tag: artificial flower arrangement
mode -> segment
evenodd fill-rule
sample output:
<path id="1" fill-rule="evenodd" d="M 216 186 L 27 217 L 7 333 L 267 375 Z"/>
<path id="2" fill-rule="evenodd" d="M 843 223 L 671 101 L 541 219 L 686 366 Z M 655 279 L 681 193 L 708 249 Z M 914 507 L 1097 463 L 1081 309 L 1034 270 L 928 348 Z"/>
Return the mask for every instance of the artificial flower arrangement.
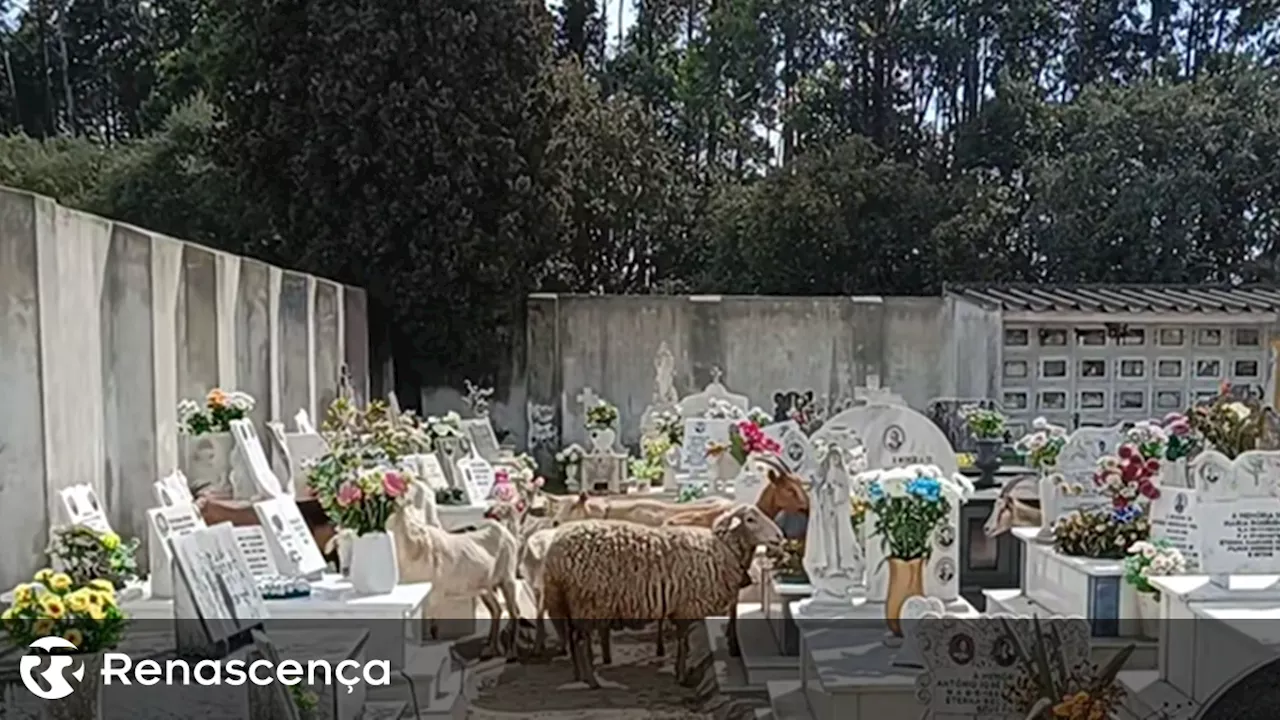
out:
<path id="1" fill-rule="evenodd" d="M 13 592 L 13 604 L 0 616 L 12 644 L 24 649 L 37 639 L 50 636 L 61 636 L 76 646 L 75 654 L 97 653 L 116 647 L 127 624 L 127 618 L 118 605 L 112 581 L 102 578 L 92 579 L 85 583 L 76 583 L 70 575 L 46 568 L 36 573 L 32 582 L 18 585 Z"/>
<path id="2" fill-rule="evenodd" d="M 746 419 L 750 421 L 761 428 L 766 427 L 774 422 L 774 417 L 757 406 L 753 406 L 746 414 Z"/>
<path id="3" fill-rule="evenodd" d="M 1128 554 L 1124 561 L 1125 580 L 1139 592 L 1152 595 L 1158 600 L 1160 592 L 1146 580 L 1152 576 L 1182 575 L 1186 573 L 1187 565 L 1183 554 L 1166 539 L 1161 538 L 1151 541 L 1139 541 L 1128 547 Z"/>
<path id="4" fill-rule="evenodd" d="M 177 407 L 179 432 L 191 436 L 230 432 L 230 425 L 232 421 L 246 418 L 255 406 L 254 398 L 247 393 L 239 392 L 227 392 L 219 388 L 214 388 L 208 392 L 203 407 L 195 401 L 188 399 L 181 401 Z"/>
<path id="5" fill-rule="evenodd" d="M 726 400 L 719 398 L 711 398 L 708 402 L 707 409 L 703 416 L 708 419 L 717 419 L 740 420 L 744 418 L 745 414 L 741 408 Z"/>
<path id="6" fill-rule="evenodd" d="M 136 537 L 125 543 L 115 532 L 100 533 L 83 525 L 72 525 L 54 528 L 52 540 L 46 551 L 72 580 L 74 585 L 83 586 L 94 580 L 102 580 L 110 583 L 114 589 L 124 589 L 128 582 L 137 578 L 136 552 L 140 543 Z"/>
<path id="7" fill-rule="evenodd" d="M 665 470 L 660 459 L 656 461 L 647 456 L 643 457 L 630 459 L 628 466 L 630 476 L 648 486 L 662 485 Z"/>
<path id="8" fill-rule="evenodd" d="M 960 415 L 964 420 L 969 431 L 975 439 L 984 440 L 1003 440 L 1006 428 L 1006 417 L 997 410 L 985 408 L 978 405 L 967 405 L 960 409 Z"/>
<path id="9" fill-rule="evenodd" d="M 510 470 L 510 477 L 521 500 L 532 504 L 534 498 L 545 484 L 545 479 L 538 474 L 536 461 L 530 454 L 522 453 L 514 457 Z"/>
<path id="10" fill-rule="evenodd" d="M 688 503 L 704 498 L 708 489 L 704 483 L 686 483 L 681 486 L 675 501 L 677 503 Z"/>
<path id="11" fill-rule="evenodd" d="M 619 416 L 617 407 L 600 398 L 586 413 L 585 425 L 587 429 L 611 429 L 616 428 Z"/>
<path id="12" fill-rule="evenodd" d="M 1107 720 L 1115 716 L 1124 698 L 1124 691 L 1116 680 L 1118 674 L 1134 651 L 1135 645 L 1130 645 L 1117 652 L 1106 665 L 1100 668 L 1089 661 L 1070 666 L 1063 650 L 1063 643 L 1057 626 L 1050 622 L 1047 628 L 1036 618 L 1032 619 L 1034 629 L 1030 646 L 1024 643 L 1027 634 L 1015 632 L 1006 618 L 1001 618 L 1005 636 L 1014 650 L 1021 671 L 1006 688 L 1005 697 L 1031 720 Z"/>
<path id="13" fill-rule="evenodd" d="M 651 418 L 651 423 L 655 433 L 664 437 L 672 447 L 682 445 L 684 430 L 684 419 L 678 410 L 665 410 L 654 413 Z"/>
<path id="14" fill-rule="evenodd" d="M 1164 430 L 1166 434 L 1166 444 L 1165 459 L 1171 462 L 1175 462 L 1184 458 L 1192 459 L 1204 449 L 1205 443 L 1205 437 L 1193 427 L 1188 417 L 1181 413 L 1169 413 L 1163 420 Z"/>
<path id="15" fill-rule="evenodd" d="M 1218 395 L 1208 403 L 1195 405 L 1186 415 L 1191 430 L 1200 435 L 1208 446 L 1233 460 L 1244 452 L 1256 449 L 1258 440 L 1263 431 L 1263 414 L 1257 401 L 1252 399 L 1240 400 L 1231 394 L 1229 384 L 1224 382 L 1220 387 Z"/>
<path id="16" fill-rule="evenodd" d="M 405 503 L 412 478 L 405 470 L 388 467 L 360 468 L 352 477 L 343 481 L 332 495 L 327 493 L 319 496 L 322 507 L 338 526 L 360 536 L 377 532 L 385 532 L 387 524 L 394 515 Z"/>
<path id="17" fill-rule="evenodd" d="M 1039 417 L 1032 421 L 1032 431 L 1019 439 L 1015 445 L 1016 450 L 1025 456 L 1028 466 L 1043 474 L 1051 473 L 1056 470 L 1058 457 L 1067 440 L 1068 433 L 1064 427 L 1051 424 L 1043 417 Z"/>
<path id="18" fill-rule="evenodd" d="M 744 463 L 750 454 L 769 454 L 776 455 L 781 452 L 781 446 L 772 438 L 764 434 L 760 426 L 751 420 L 743 419 L 730 426 L 730 441 L 727 445 L 713 442 L 708 443 L 707 456 L 713 458 L 718 458 L 727 453 L 740 465 Z"/>
<path id="19" fill-rule="evenodd" d="M 1115 454 L 1100 458 L 1093 479 L 1095 488 L 1110 500 L 1111 508 L 1079 510 L 1070 514 L 1055 526 L 1055 547 L 1066 555 L 1105 559 L 1121 559 L 1132 544 L 1148 539 L 1150 528 L 1143 506 L 1161 495 L 1155 482 L 1167 451 L 1166 435 L 1160 426 L 1150 422 L 1137 424 L 1129 430 Z"/>
<path id="20" fill-rule="evenodd" d="M 462 426 L 462 419 L 459 413 L 451 411 L 442 416 L 428 416 L 423 424 L 423 428 L 427 436 L 430 449 L 434 451 L 437 447 L 437 443 L 442 439 L 466 439 L 467 435 Z"/>
<path id="21" fill-rule="evenodd" d="M 569 471 L 581 465 L 585 453 L 580 446 L 574 444 L 560 450 L 555 456 L 555 461 L 560 468 L 563 474 L 567 475 Z"/>
<path id="22" fill-rule="evenodd" d="M 886 558 L 905 560 L 927 559 L 933 550 L 933 535 L 948 516 L 952 502 L 962 502 L 973 490 L 972 484 L 960 474 L 950 479 L 936 466 L 913 465 L 905 467 L 858 474 L 857 484 L 864 489 L 868 505 L 875 513 L 874 535 L 879 537 Z"/>
<path id="23" fill-rule="evenodd" d="M 338 452 L 356 455 L 370 464 L 397 464 L 402 456 L 431 452 L 433 448 L 430 430 L 410 411 L 405 411 L 396 418 L 385 403 L 372 400 L 363 411 L 345 398 L 340 397 L 331 404 L 322 427 L 322 433 L 331 449 Z"/>

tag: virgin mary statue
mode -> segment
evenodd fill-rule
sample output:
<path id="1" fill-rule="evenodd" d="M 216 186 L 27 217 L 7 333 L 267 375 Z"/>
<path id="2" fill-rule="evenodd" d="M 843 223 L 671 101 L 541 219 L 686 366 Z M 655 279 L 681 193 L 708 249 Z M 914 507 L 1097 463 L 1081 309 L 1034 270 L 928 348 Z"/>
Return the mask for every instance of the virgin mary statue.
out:
<path id="1" fill-rule="evenodd" d="M 820 604 L 840 603 L 843 607 L 849 602 L 858 583 L 863 564 L 861 551 L 857 544 L 850 518 L 850 498 L 851 482 L 845 466 L 842 449 L 834 445 L 826 445 L 818 449 L 819 470 L 811 492 L 811 508 L 803 562 L 814 588 L 813 602 Z"/>

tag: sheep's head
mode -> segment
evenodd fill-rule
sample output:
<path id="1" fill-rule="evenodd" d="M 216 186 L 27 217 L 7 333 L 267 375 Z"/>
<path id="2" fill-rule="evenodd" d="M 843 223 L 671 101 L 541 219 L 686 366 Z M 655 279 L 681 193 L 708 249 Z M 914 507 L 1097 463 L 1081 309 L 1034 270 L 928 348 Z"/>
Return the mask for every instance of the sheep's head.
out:
<path id="1" fill-rule="evenodd" d="M 783 548 L 784 536 L 777 524 L 755 505 L 738 505 L 721 514 L 715 521 L 712 527 L 713 532 L 719 536 L 731 535 L 739 538 L 752 548 L 763 545 L 770 551 L 779 551 Z"/>
<path id="2" fill-rule="evenodd" d="M 580 493 L 576 500 L 571 503 L 561 505 L 557 513 L 552 517 L 561 522 L 565 522 L 592 519 L 604 519 L 607 513 L 607 506 L 604 502 L 592 498 L 586 493 Z"/>

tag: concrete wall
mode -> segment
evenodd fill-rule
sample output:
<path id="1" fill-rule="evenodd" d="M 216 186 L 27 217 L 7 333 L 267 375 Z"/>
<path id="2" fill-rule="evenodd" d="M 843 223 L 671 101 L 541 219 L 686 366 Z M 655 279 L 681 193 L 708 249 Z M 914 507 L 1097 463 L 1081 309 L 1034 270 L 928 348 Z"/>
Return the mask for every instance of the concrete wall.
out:
<path id="1" fill-rule="evenodd" d="M 771 412 L 774 392 L 800 389 L 837 397 L 874 376 L 920 410 L 932 399 L 945 396 L 986 397 L 995 390 L 994 375 L 999 362 L 989 363 L 988 356 L 999 351 L 999 315 L 941 297 L 886 297 L 582 296 L 538 294 L 529 299 L 526 354 L 528 373 L 523 387 L 512 389 L 512 396 L 528 398 L 528 414 L 518 432 L 522 444 L 537 419 L 553 414 L 560 442 L 582 441 L 582 410 L 575 397 L 586 386 L 619 407 L 623 443 L 638 443 L 640 417 L 652 399 L 655 378 L 654 355 L 664 340 L 676 358 L 675 388 L 683 396 L 702 389 L 711 379 L 711 368 L 720 367 L 726 387 Z"/>
<path id="2" fill-rule="evenodd" d="M 300 407 L 318 415 L 336 392 L 340 364 L 348 364 L 357 393 L 367 398 L 369 357 L 365 292 L 158 235 L 59 206 L 49 199 L 0 187 L 0 398 L 0 522 L 10 543 L 0 555 L 0 587 L 12 587 L 43 565 L 50 526 L 64 521 L 56 490 L 78 483 L 91 483 L 106 502 L 110 521 L 122 535 L 145 538 L 145 510 L 153 506 L 151 483 L 177 466 L 176 404 L 183 398 L 200 399 L 214 386 L 243 390 L 257 398 L 256 421 L 292 417 Z"/>

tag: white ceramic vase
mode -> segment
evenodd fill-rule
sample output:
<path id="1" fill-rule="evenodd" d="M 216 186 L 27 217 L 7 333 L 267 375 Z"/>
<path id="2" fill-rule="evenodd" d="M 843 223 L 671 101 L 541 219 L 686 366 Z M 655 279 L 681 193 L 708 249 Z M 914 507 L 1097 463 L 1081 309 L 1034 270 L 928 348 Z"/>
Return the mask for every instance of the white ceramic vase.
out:
<path id="1" fill-rule="evenodd" d="M 1137 592 L 1137 610 L 1141 624 L 1140 633 L 1144 638 L 1153 639 L 1159 639 L 1160 623 L 1160 602 L 1158 594 L 1153 593 Z"/>
<path id="2" fill-rule="evenodd" d="M 383 594 L 391 592 L 399 582 L 396 548 L 393 536 L 385 532 L 374 532 L 356 536 L 351 542 L 351 569 L 349 577 L 353 587 L 358 592 L 364 594 Z"/>

